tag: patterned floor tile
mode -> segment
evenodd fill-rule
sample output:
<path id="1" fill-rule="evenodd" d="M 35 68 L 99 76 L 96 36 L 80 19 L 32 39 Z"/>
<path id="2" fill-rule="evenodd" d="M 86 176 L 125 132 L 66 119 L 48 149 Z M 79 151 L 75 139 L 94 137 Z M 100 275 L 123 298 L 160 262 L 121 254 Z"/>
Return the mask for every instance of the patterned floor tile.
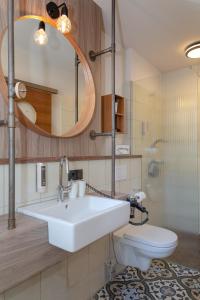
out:
<path id="1" fill-rule="evenodd" d="M 190 298 L 189 297 L 185 289 L 180 285 L 176 279 L 172 279 L 174 280 L 160 280 L 148 282 L 145 283 L 148 285 L 148 289 L 149 293 L 154 297 L 152 298 L 158 300 L 162 299 L 169 300 L 173 299 L 180 300 L 187 300 Z"/>
<path id="2" fill-rule="evenodd" d="M 183 266 L 156 259 L 158 260 L 153 260 L 152 264 L 148 272 L 142 272 L 139 270 L 130 266 L 126 267 L 124 271 L 116 276 L 113 281 L 109 282 L 99 291 L 95 297 L 96 300 L 167 300 L 200 300 L 200 272 Z"/>

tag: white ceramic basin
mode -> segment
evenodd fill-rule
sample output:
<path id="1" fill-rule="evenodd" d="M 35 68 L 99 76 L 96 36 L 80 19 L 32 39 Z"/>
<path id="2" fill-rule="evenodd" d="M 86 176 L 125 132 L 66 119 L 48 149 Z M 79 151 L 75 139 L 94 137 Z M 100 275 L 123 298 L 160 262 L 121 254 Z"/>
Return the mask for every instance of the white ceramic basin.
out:
<path id="1" fill-rule="evenodd" d="M 57 200 L 48 201 L 41 203 L 22 207 L 17 210 L 24 214 L 44 220 L 48 222 L 49 243 L 70 252 L 75 252 L 107 234 L 114 231 L 123 225 L 128 224 L 130 212 L 129 202 L 92 196 L 86 196 L 81 198 L 72 199 L 68 202 L 58 203 Z"/>

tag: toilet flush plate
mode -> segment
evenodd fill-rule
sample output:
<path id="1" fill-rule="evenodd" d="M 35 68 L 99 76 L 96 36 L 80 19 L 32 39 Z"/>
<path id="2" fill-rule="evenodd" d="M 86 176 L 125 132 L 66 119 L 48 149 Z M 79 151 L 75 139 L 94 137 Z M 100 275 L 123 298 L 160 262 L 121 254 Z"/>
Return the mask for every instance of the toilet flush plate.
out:
<path id="1" fill-rule="evenodd" d="M 70 252 L 75 252 L 86 246 L 109 233 L 112 232 L 121 227 L 129 223 L 130 207 L 127 201 L 91 196 L 83 196 L 85 197 L 76 198 L 66 202 L 58 203 L 57 200 L 48 201 L 41 203 L 22 207 L 17 210 L 19 212 L 48 222 L 49 243 L 60 248 Z"/>

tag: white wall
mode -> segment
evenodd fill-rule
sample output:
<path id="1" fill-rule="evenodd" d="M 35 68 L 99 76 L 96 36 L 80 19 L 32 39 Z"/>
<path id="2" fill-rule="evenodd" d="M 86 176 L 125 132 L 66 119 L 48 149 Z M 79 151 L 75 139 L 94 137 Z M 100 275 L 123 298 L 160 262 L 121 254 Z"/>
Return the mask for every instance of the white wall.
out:
<path id="1" fill-rule="evenodd" d="M 125 68 L 125 50 L 120 42 L 117 42 L 116 45 L 116 94 L 121 95 L 123 95 L 123 90 L 125 79 L 124 80 Z M 101 91 L 102 95 L 112 94 L 112 86 L 111 75 L 112 77 L 111 68 L 111 54 L 108 53 L 108 54 L 101 56 L 102 70 L 102 75 L 103 73 L 102 80 L 102 87 Z M 102 49 L 105 49 L 111 46 L 111 40 L 109 36 L 105 33 L 102 33 Z"/>
<path id="2" fill-rule="evenodd" d="M 162 115 L 161 79 L 161 74 L 158 69 L 157 69 L 133 49 L 125 49 L 123 46 L 123 42 L 118 33 L 116 59 L 116 93 L 125 97 L 126 116 L 125 117 L 125 134 L 121 135 L 117 133 L 116 142 L 118 144 L 128 144 L 131 146 L 133 154 L 143 155 L 142 162 L 142 189 L 148 194 L 148 199 L 145 205 L 147 205 L 150 212 L 150 222 L 158 225 L 162 225 L 163 217 L 162 213 L 163 207 L 163 202 L 162 187 L 161 183 L 162 179 L 162 166 L 160 166 L 161 172 L 159 177 L 151 179 L 148 175 L 148 165 L 153 160 L 161 160 L 161 149 L 155 154 L 150 154 L 145 151 L 156 139 L 163 138 L 161 119 Z M 106 94 L 111 92 L 111 55 L 109 54 L 102 58 L 102 74 L 106 75 L 102 79 L 102 94 Z M 110 47 L 110 38 L 104 34 L 105 48 Z M 145 125 L 145 134 L 142 136 L 142 126 Z M 119 19 L 117 25 L 119 32 Z M 132 185 L 131 190 L 135 189 Z M 128 193 L 128 188 L 126 190 Z"/>
<path id="3" fill-rule="evenodd" d="M 159 76 L 161 74 L 157 68 L 155 67 L 150 63 L 143 57 L 133 49 L 132 48 L 128 48 L 126 49 L 125 60 L 125 70 L 126 68 L 125 77 L 126 81 L 134 81 L 141 80 L 146 78 L 150 78 L 155 76 Z"/>

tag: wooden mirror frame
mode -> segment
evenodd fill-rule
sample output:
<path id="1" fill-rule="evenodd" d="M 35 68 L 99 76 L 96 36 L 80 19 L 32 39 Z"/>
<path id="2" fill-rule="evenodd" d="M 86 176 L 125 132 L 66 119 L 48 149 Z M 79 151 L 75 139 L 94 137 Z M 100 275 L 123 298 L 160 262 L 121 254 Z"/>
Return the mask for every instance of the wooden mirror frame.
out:
<path id="1" fill-rule="evenodd" d="M 91 121 L 94 114 L 96 101 L 95 98 L 95 87 L 93 77 L 88 63 L 85 57 L 76 41 L 71 33 L 63 34 L 63 35 L 70 43 L 78 55 L 78 56 L 83 67 L 83 71 L 86 84 L 86 93 L 85 102 L 78 121 L 74 126 L 74 127 L 67 132 L 61 136 L 54 135 L 47 132 L 31 122 L 22 112 L 18 107 L 16 102 L 15 105 L 15 113 L 20 122 L 29 129 L 32 130 L 38 134 L 49 137 L 56 138 L 71 138 L 81 134 L 87 128 Z M 56 25 L 56 21 L 48 17 L 45 17 L 33 15 L 26 15 L 14 20 L 17 21 L 29 19 L 34 19 L 39 21 L 43 21 L 48 24 L 57 29 Z M 8 103 L 8 90 L 5 78 L 3 72 L 1 60 L 1 55 L 0 57 L 0 88 L 2 92 L 5 102 Z M 0 43 L 1 47 L 4 34 L 7 28 L 5 28 L 2 33 Z"/>

